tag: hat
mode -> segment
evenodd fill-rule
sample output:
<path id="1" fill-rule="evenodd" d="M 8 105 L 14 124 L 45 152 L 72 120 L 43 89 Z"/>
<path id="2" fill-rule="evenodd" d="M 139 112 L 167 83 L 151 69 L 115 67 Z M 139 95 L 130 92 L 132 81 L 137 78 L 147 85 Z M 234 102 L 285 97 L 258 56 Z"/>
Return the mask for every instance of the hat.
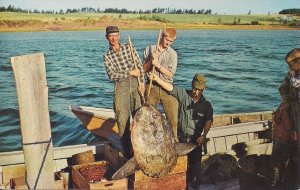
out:
<path id="1" fill-rule="evenodd" d="M 206 86 L 205 83 L 206 85 L 206 80 L 202 74 L 198 73 L 194 76 L 192 83 L 192 86 L 195 88 L 199 89 L 204 90 Z"/>
<path id="2" fill-rule="evenodd" d="M 119 32 L 119 30 L 117 26 L 107 26 L 106 29 L 106 35 L 111 34 L 109 33 Z"/>
<path id="3" fill-rule="evenodd" d="M 287 54 L 285 58 L 287 64 L 290 65 L 294 59 L 295 60 L 296 58 L 300 58 L 300 50 L 299 48 L 295 48 Z"/>

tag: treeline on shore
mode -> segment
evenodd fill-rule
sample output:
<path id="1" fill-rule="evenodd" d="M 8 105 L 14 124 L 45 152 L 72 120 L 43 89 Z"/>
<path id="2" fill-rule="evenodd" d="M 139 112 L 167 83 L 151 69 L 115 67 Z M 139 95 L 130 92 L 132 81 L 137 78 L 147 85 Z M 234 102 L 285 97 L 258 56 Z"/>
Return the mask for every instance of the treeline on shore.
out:
<path id="1" fill-rule="evenodd" d="M 35 13 L 56 14 L 77 13 L 83 12 L 84 13 L 108 13 L 135 14 L 147 14 L 156 13 L 177 14 L 212 14 L 212 10 L 210 9 L 205 10 L 205 9 L 198 10 L 190 9 L 183 9 L 163 8 L 155 8 L 151 10 L 142 10 L 134 11 L 128 10 L 125 8 L 120 9 L 114 8 L 108 8 L 104 9 L 88 7 L 84 7 L 80 9 L 67 9 L 65 12 L 62 8 L 58 11 L 51 10 L 25 9 L 18 8 L 11 5 L 10 4 L 7 8 L 5 7 L 0 7 L 0 12 L 10 12 Z"/>
<path id="2" fill-rule="evenodd" d="M 176 14 L 204 14 L 208 15 L 213 13 L 211 9 L 204 10 L 206 9 L 197 10 L 191 9 L 186 9 L 164 8 L 155 8 L 151 10 L 142 10 L 134 11 L 128 10 L 124 8 L 120 9 L 114 8 L 107 8 L 103 10 L 99 8 L 85 7 L 84 7 L 80 9 L 67 9 L 65 12 L 62 8 L 58 11 L 51 10 L 25 9 L 18 8 L 14 6 L 10 5 L 6 7 L 0 7 L 0 12 L 12 12 L 31 13 L 35 13 L 54 14 L 58 14 L 77 13 L 81 13 L 79 12 L 86 13 L 116 13 L 125 14 L 129 13 L 134 14 L 150 14 L 155 13 Z M 279 12 L 279 14 L 287 14 L 296 15 L 300 16 L 300 9 L 293 8 L 295 9 L 285 9 Z M 246 14 L 250 15 L 251 14 L 251 10 L 249 10 L 249 12 L 244 14 Z"/>

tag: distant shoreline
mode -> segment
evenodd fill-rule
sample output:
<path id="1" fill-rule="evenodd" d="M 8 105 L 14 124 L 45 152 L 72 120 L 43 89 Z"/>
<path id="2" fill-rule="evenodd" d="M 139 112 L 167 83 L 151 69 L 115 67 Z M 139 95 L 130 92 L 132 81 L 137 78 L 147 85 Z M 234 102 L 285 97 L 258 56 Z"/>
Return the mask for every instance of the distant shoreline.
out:
<path id="1" fill-rule="evenodd" d="M 300 27 L 294 27 L 278 25 L 227 25 L 205 24 L 207 25 L 201 24 L 163 24 L 159 23 L 155 24 L 146 22 L 138 24 L 135 22 L 130 23 L 126 22 L 115 22 L 111 23 L 92 25 L 87 25 L 75 23 L 60 24 L 50 23 L 29 23 L 22 26 L 18 26 L 18 23 L 14 24 L 17 26 L 6 26 L 0 25 L 0 32 L 22 32 L 55 31 L 87 31 L 100 30 L 104 30 L 106 26 L 111 25 L 117 25 L 120 29 L 125 30 L 153 30 L 162 28 L 167 27 L 173 27 L 177 29 L 188 29 L 211 30 L 300 30 Z"/>
<path id="2" fill-rule="evenodd" d="M 177 29 L 181 29 L 202 30 L 300 30 L 299 28 L 284 27 L 272 26 L 258 26 L 252 27 L 254 26 L 248 27 L 233 26 L 217 25 L 219 26 L 213 25 L 209 25 L 211 26 L 202 26 L 194 27 L 186 26 L 174 27 Z M 16 29 L 17 28 L 0 28 L 0 32 L 32 32 L 61 31 L 91 31 L 104 30 L 105 26 L 99 28 L 98 27 L 94 28 L 90 27 L 75 28 L 62 28 L 58 27 L 50 28 L 42 28 L 38 27 L 34 28 L 33 27 L 29 28 L 24 28 L 20 27 Z M 129 28 L 123 27 L 119 27 L 123 30 L 154 30 L 159 29 L 164 27 L 157 27 L 149 28 L 147 27 L 143 28 L 141 27 L 137 28 L 133 27 L 127 27 Z M 171 27 L 173 26 L 168 26 Z"/>
<path id="3" fill-rule="evenodd" d="M 116 25 L 123 30 L 150 30 L 168 27 L 173 27 L 177 29 L 225 30 L 300 30 L 300 17 L 293 17 L 295 24 L 293 25 L 282 25 L 278 20 L 282 18 L 277 15 L 253 15 L 249 16 L 245 15 L 179 15 L 158 15 L 158 21 L 145 17 L 147 19 L 140 19 L 135 15 L 131 14 L 127 15 L 113 14 L 69 14 L 65 15 L 49 14 L 30 14 L 22 13 L 2 12 L 0 15 L 0 32 L 23 32 L 46 31 L 77 31 L 100 30 L 104 30 L 107 25 Z M 242 22 L 233 24 L 233 23 L 237 18 Z M 169 22 L 161 22 L 159 19 L 167 20 Z M 254 21 L 258 23 L 253 24 Z"/>

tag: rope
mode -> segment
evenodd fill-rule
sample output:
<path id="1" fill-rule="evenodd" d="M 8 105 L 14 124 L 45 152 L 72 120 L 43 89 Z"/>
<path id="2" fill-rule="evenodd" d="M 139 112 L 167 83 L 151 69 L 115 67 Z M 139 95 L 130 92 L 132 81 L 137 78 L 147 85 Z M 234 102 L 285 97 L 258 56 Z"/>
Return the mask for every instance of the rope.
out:
<path id="1" fill-rule="evenodd" d="M 36 189 L 41 173 L 43 167 L 46 159 L 46 155 L 47 156 L 50 145 L 50 144 L 52 141 L 52 137 L 50 137 L 49 141 L 44 141 L 29 143 L 22 143 L 22 145 L 29 145 L 42 144 L 47 143 L 47 147 L 44 155 L 43 158 L 40 168 L 38 173 L 37 178 L 35 182 L 33 190 L 34 189 Z M 26 171 L 25 179 L 28 189 L 31 189 L 28 183 L 27 178 L 27 173 Z"/>

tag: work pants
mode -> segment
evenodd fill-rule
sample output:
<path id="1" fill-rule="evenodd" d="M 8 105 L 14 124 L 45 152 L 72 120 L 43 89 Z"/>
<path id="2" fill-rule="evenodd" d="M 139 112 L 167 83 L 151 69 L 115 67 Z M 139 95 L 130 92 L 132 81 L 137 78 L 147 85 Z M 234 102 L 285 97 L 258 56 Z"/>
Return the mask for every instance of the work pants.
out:
<path id="1" fill-rule="evenodd" d="M 291 104 L 292 106 L 292 110 L 294 125 L 295 129 L 297 132 L 298 136 L 296 150 L 296 155 L 297 163 L 300 163 L 300 102 L 296 102 Z M 299 187 L 300 185 L 300 164 L 298 164 L 297 168 L 298 180 L 297 178 Z"/>
<path id="2" fill-rule="evenodd" d="M 271 158 L 271 178 L 270 185 L 273 187 L 282 188 L 284 187 L 290 189 L 288 188 L 294 187 L 296 186 L 297 176 L 297 165 L 296 154 L 295 150 L 296 148 L 296 142 L 291 141 L 289 142 L 281 141 L 277 139 L 274 139 L 273 148 Z"/>
<path id="3" fill-rule="evenodd" d="M 162 104 L 164 111 L 166 115 L 167 120 L 169 121 L 172 128 L 173 133 L 176 140 L 177 142 L 178 140 L 177 136 L 178 116 L 178 100 L 166 91 L 160 87 L 156 85 L 153 85 L 153 87 L 150 92 L 149 100 L 148 101 L 150 105 L 152 105 L 157 108 L 159 102 Z M 147 91 L 145 92 L 148 92 L 148 87 L 150 86 L 147 86 Z"/>
<path id="4" fill-rule="evenodd" d="M 187 178 L 187 183 L 194 187 L 194 188 L 198 188 L 200 186 L 201 182 L 201 169 L 202 151 L 202 146 L 197 146 L 189 153 L 188 154 L 188 159 Z M 181 136 L 183 135 L 179 135 L 179 142 L 182 143 L 192 143 L 196 144 L 196 140 L 195 138 L 185 137 Z"/>
<path id="5" fill-rule="evenodd" d="M 138 90 L 138 83 L 137 78 L 133 77 L 131 77 L 123 81 L 115 82 L 114 105 L 115 117 L 117 122 L 119 133 L 120 139 L 122 146 L 124 155 L 127 159 L 131 158 L 133 154 L 131 141 L 130 136 L 130 120 L 132 116 L 133 118 L 135 113 L 141 106 L 141 99 Z"/>

